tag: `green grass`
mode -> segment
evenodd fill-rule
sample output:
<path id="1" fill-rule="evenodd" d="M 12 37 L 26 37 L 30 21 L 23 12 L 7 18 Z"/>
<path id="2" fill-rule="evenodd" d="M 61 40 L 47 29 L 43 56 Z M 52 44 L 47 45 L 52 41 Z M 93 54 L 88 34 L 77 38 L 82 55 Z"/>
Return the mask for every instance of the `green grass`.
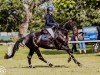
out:
<path id="1" fill-rule="evenodd" d="M 33 55 L 32 61 L 32 65 L 36 66 L 36 68 L 28 68 L 27 57 L 29 51 L 28 49 L 24 47 L 25 48 L 20 48 L 18 52 L 16 52 L 15 56 L 10 60 L 6 60 L 5 61 L 4 56 L 7 51 L 7 46 L 0 46 L 0 66 L 4 66 L 6 69 L 6 74 L 4 75 L 100 75 L 100 54 L 93 54 L 92 52 L 91 54 L 90 47 L 88 50 L 90 53 L 84 54 L 78 54 L 80 53 L 74 54 L 75 58 L 83 64 L 83 66 L 81 67 L 79 67 L 71 61 L 70 63 L 67 62 L 68 56 L 69 55 L 64 52 L 65 51 L 49 50 L 41 49 L 41 51 L 45 59 L 54 64 L 54 67 L 52 68 L 48 67 L 47 64 L 46 64 L 39 60 L 36 54 Z"/>

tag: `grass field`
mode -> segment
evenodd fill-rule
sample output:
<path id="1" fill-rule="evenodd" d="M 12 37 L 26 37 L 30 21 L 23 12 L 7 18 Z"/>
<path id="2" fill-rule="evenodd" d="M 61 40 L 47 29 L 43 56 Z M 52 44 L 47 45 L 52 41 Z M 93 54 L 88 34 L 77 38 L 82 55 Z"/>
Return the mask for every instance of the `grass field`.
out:
<path id="1" fill-rule="evenodd" d="M 54 67 L 53 68 L 46 66 L 48 65 L 39 60 L 36 54 L 34 54 L 32 61 L 32 65 L 33 65 L 37 68 L 28 68 L 27 58 L 28 50 L 27 48 L 20 48 L 18 52 L 16 54 L 13 59 L 7 60 L 4 59 L 4 55 L 7 51 L 7 47 L 5 46 L 0 46 L 0 66 L 1 66 L 5 67 L 6 71 L 6 74 L 4 75 L 100 75 L 100 54 L 95 54 L 91 53 L 85 54 L 74 54 L 74 55 L 78 61 L 79 61 L 84 65 L 81 67 L 79 67 L 71 61 L 70 63 L 67 62 L 68 56 L 65 52 L 61 51 L 51 50 L 47 50 L 41 49 L 41 51 L 45 59 L 46 59 L 50 62 L 54 64 Z M 0 75 L 2 75 L 1 73 Z"/>

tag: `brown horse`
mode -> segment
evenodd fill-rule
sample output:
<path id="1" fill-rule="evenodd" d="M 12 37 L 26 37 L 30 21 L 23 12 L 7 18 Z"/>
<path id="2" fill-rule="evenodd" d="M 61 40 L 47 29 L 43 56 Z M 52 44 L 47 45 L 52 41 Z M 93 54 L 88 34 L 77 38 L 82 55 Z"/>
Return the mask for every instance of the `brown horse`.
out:
<path id="1" fill-rule="evenodd" d="M 51 67 L 54 65 L 50 63 L 45 60 L 42 55 L 39 49 L 39 47 L 41 47 L 47 49 L 55 49 L 62 50 L 66 51 L 69 55 L 68 62 L 72 61 L 70 60 L 72 59 L 76 65 L 77 64 L 79 66 L 81 66 L 81 64 L 76 60 L 71 51 L 69 48 L 68 44 L 68 40 L 67 35 L 68 37 L 68 31 L 69 29 L 68 30 L 64 28 L 64 26 L 58 26 L 60 27 L 53 28 L 55 36 L 53 39 L 50 35 L 50 34 L 45 31 L 39 32 L 35 32 L 31 33 L 24 37 L 18 40 L 14 45 L 13 50 L 12 48 L 12 53 L 11 55 L 7 55 L 6 53 L 5 58 L 6 59 L 12 58 L 15 54 L 15 53 L 18 49 L 20 45 L 21 44 L 26 45 L 29 49 L 30 50 L 28 56 L 27 56 L 30 69 L 32 67 L 31 63 L 31 59 L 34 53 L 35 52 L 38 56 L 39 59 L 46 63 Z M 67 25 L 68 27 L 69 28 L 69 26 L 71 30 L 74 26 L 75 25 L 69 25 L 65 24 L 67 29 Z"/>

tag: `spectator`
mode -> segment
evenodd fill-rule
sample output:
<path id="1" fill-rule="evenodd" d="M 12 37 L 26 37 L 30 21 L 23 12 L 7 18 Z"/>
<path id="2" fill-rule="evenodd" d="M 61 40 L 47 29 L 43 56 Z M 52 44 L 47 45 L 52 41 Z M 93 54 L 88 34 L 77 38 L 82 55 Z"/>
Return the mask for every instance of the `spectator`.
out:
<path id="1" fill-rule="evenodd" d="M 97 26 L 98 35 L 97 40 L 100 40 L 100 25 Z M 100 43 L 98 43 L 98 52 L 100 52 Z"/>
<path id="2" fill-rule="evenodd" d="M 72 50 L 73 54 L 75 52 L 77 52 L 77 50 L 76 43 L 72 43 Z M 77 40 L 77 36 L 73 34 L 71 38 L 71 41 L 76 41 Z"/>
<path id="3" fill-rule="evenodd" d="M 83 50 L 85 54 L 86 52 L 86 47 L 85 42 L 80 42 L 79 45 L 79 51 L 81 54 Z M 80 32 L 78 36 L 78 40 L 80 41 L 84 41 L 84 36 L 83 38 L 84 34 L 83 32 Z"/>
<path id="4" fill-rule="evenodd" d="M 98 35 L 97 40 L 100 40 L 100 26 L 97 26 Z"/>

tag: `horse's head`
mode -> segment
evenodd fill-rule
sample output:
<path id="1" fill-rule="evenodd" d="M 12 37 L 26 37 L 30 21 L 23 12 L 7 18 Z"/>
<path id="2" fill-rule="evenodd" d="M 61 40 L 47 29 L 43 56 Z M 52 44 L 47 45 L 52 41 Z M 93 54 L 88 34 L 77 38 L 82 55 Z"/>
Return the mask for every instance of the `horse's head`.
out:
<path id="1" fill-rule="evenodd" d="M 63 26 L 65 29 L 69 30 L 73 30 L 78 27 L 76 27 L 77 22 L 76 24 L 75 20 L 71 19 L 67 21 Z"/>

